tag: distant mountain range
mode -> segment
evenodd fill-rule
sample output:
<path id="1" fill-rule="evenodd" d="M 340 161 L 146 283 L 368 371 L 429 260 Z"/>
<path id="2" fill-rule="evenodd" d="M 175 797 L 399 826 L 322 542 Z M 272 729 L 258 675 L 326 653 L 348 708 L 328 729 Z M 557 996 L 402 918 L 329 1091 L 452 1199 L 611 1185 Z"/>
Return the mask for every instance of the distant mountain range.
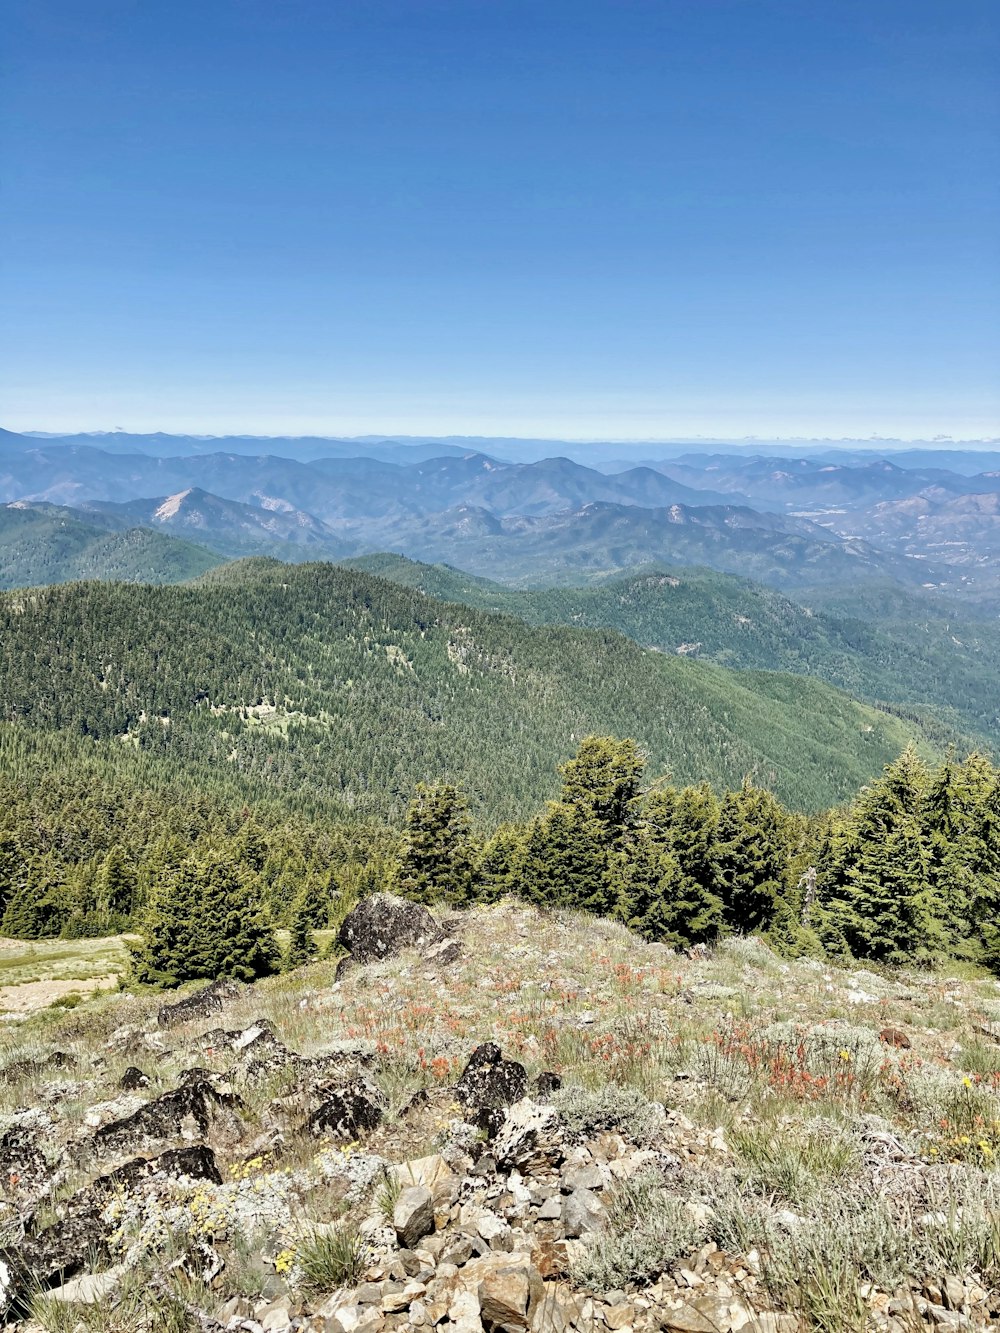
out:
<path id="1" fill-rule="evenodd" d="M 193 435 L 163 433 L 132 433 L 119 430 L 68 433 L 36 431 L 19 433 L 0 430 L 0 453 L 4 437 L 20 441 L 87 445 L 112 453 L 138 453 L 161 457 L 226 452 L 258 456 L 266 453 L 306 461 L 327 457 L 369 457 L 397 463 L 414 462 L 443 456 L 482 453 L 507 462 L 531 462 L 562 455 L 602 471 L 615 472 L 639 465 L 656 466 L 664 461 L 723 454 L 730 457 L 804 458 L 847 465 L 861 464 L 888 456 L 900 467 L 937 467 L 967 475 L 1000 467 L 1000 439 L 944 443 L 939 440 L 925 441 L 825 439 L 707 439 L 638 443 L 634 441 L 572 441 L 517 437 L 374 435 L 354 437 Z"/>
<path id="2" fill-rule="evenodd" d="M 992 597 L 1000 585 L 996 565 L 1000 472 L 985 467 L 971 475 L 932 463 L 861 457 L 833 460 L 693 451 L 610 472 L 563 456 L 516 463 L 447 442 L 207 439 L 156 435 L 38 438 L 0 431 L 0 502 L 63 506 L 74 521 L 113 531 L 136 526 L 192 540 L 221 555 L 267 554 L 294 561 L 388 550 L 520 584 L 582 583 L 652 562 L 705 565 L 788 589 L 888 580 Z M 298 449 L 297 458 L 248 450 L 271 446 Z"/>
<path id="3" fill-rule="evenodd" d="M 221 562 L 220 554 L 144 527 L 125 527 L 109 532 L 104 525 L 92 525 L 55 506 L 28 507 L 0 506 L 0 589 L 89 579 L 157 583 L 175 583 L 194 578 Z"/>
<path id="4" fill-rule="evenodd" d="M 94 521 L 110 524 L 146 527 L 204 542 L 222 554 L 237 556 L 291 547 L 293 559 L 322 558 L 335 559 L 350 552 L 352 548 L 337 537 L 329 525 L 301 510 L 294 509 L 284 501 L 274 500 L 258 507 L 213 495 L 193 486 L 163 499 L 137 500 L 123 503 L 93 502 L 77 512 L 90 515 Z"/>

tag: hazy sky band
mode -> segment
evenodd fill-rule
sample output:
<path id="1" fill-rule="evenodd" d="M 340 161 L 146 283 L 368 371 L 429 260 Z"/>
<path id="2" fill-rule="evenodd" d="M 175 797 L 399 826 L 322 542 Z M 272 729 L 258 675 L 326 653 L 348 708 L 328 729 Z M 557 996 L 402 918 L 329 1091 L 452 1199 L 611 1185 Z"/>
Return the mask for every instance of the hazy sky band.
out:
<path id="1" fill-rule="evenodd" d="M 356 433 L 404 431 L 628 438 L 761 435 L 975 437 L 1000 434 L 1000 106 L 1000 11 L 992 0 L 610 2 L 237 0 L 12 0 L 2 61 L 2 422 L 14 428 Z"/>

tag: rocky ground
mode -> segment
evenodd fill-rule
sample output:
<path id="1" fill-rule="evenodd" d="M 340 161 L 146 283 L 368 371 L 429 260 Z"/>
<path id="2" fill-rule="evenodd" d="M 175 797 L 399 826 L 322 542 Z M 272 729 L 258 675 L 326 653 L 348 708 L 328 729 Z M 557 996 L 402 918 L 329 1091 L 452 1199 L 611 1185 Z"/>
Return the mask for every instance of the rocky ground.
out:
<path id="1" fill-rule="evenodd" d="M 349 957 L 245 988 L 227 982 L 177 998 L 107 995 L 0 1028 L 0 1320 L 21 1333 L 158 1330 L 497 1333 L 672 1329 L 696 1333 L 791 1333 L 796 1329 L 990 1328 L 1000 1324 L 1000 987 L 991 979 L 846 970 L 810 961 L 784 963 L 753 939 L 681 956 L 608 923 L 505 904 L 433 919 L 418 908 L 374 898 L 344 925 Z"/>

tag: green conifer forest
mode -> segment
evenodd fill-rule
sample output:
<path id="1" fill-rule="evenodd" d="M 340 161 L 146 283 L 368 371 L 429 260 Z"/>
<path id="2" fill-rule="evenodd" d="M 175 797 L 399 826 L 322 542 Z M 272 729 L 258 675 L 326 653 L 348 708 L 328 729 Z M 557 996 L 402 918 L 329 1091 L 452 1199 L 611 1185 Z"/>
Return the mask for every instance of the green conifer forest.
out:
<path id="1" fill-rule="evenodd" d="M 251 561 L 224 568 L 196 586 L 75 584 L 3 595 L 0 607 L 0 931 L 9 936 L 74 938 L 137 931 L 133 979 L 158 984 L 222 975 L 250 978 L 315 956 L 314 930 L 335 924 L 360 895 L 383 887 L 429 904 L 451 906 L 508 895 L 620 919 L 649 938 L 686 946 L 733 933 L 763 933 L 785 952 L 836 952 L 879 961 L 954 956 L 1000 968 L 996 903 L 1000 882 L 1000 780 L 992 763 L 947 731 L 865 705 L 810 677 L 724 668 L 649 651 L 614 631 L 529 626 L 521 620 L 440 602 L 371 575 L 324 565 L 293 567 Z M 291 931 L 282 958 L 273 931 Z M 816 900 L 802 896 L 812 866 Z"/>

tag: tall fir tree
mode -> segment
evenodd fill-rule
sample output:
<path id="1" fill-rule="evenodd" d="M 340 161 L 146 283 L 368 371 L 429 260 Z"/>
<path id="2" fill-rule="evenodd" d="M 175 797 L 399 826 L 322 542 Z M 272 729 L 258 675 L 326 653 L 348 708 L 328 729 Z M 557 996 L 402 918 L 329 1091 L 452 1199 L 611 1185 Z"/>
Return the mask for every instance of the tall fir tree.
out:
<path id="1" fill-rule="evenodd" d="M 296 899 L 289 917 L 289 941 L 282 960 L 283 970 L 291 970 L 309 963 L 318 957 L 319 949 L 313 931 L 313 908 L 307 894 L 303 893 Z"/>
<path id="2" fill-rule="evenodd" d="M 719 801 L 710 787 L 705 783 L 677 790 L 668 788 L 651 793 L 647 801 L 646 816 L 650 837 L 673 858 L 678 870 L 672 888 L 676 904 L 669 917 L 670 929 L 681 941 L 689 943 L 707 943 L 716 938 L 724 928 L 723 904 L 716 890 L 716 839 L 719 817 Z"/>
<path id="3" fill-rule="evenodd" d="M 576 809 L 583 818 L 596 824 L 608 850 L 618 850 L 626 844 L 630 835 L 638 825 L 643 794 L 642 781 L 646 763 L 635 741 L 630 739 L 620 740 L 605 736 L 588 736 L 581 742 L 575 756 L 560 767 L 562 782 L 561 802 Z"/>
<path id="4" fill-rule="evenodd" d="M 520 863 L 520 895 L 537 906 L 577 908 L 599 914 L 609 914 L 615 905 L 615 890 L 609 879 L 609 854 L 603 844 L 601 825 L 581 812 L 578 806 L 554 802 L 545 816 L 535 821 L 528 830 L 523 857 Z"/>
<path id="5" fill-rule="evenodd" d="M 484 845 L 476 867 L 475 882 L 475 896 L 479 901 L 493 902 L 507 894 L 517 892 L 520 886 L 521 873 L 526 850 L 526 832 L 519 826 L 508 822 L 499 827 Z"/>
<path id="6" fill-rule="evenodd" d="M 228 856 L 213 852 L 202 858 L 189 857 L 160 889 L 142 926 L 143 942 L 133 947 L 132 973 L 135 980 L 143 984 L 174 985 L 189 980 L 229 977 L 248 982 L 278 970 L 280 956 L 270 923 L 252 897 L 246 881 Z"/>
<path id="7" fill-rule="evenodd" d="M 640 837 L 626 853 L 612 854 L 608 873 L 614 904 L 611 914 L 630 928 L 648 939 L 676 946 L 688 943 L 689 906 L 679 897 L 680 869 L 675 858 L 647 837 Z"/>
<path id="8" fill-rule="evenodd" d="M 405 896 L 427 904 L 461 905 L 470 899 L 475 870 L 476 852 L 466 798 L 454 785 L 443 781 L 430 784 L 418 784 L 414 798 L 406 814 L 397 878 L 398 887 Z"/>
<path id="9" fill-rule="evenodd" d="M 715 867 L 715 890 L 722 903 L 725 927 L 738 934 L 765 931 L 770 927 L 786 890 L 792 848 L 790 824 L 786 813 L 770 792 L 746 780 L 740 789 L 726 793 L 720 805 L 713 858 Z"/>
<path id="10" fill-rule="evenodd" d="M 23 871 L 26 859 L 17 839 L 12 833 L 0 833 L 0 921 L 2 921 L 7 902 L 17 886 Z"/>
<path id="11" fill-rule="evenodd" d="M 935 957 L 943 948 L 942 913 L 931 882 L 929 841 L 924 821 L 930 778 L 927 768 L 911 746 L 877 780 L 864 789 L 849 814 L 840 852 L 842 859 L 838 897 L 844 938 L 854 956 L 886 962 L 920 961 Z"/>

